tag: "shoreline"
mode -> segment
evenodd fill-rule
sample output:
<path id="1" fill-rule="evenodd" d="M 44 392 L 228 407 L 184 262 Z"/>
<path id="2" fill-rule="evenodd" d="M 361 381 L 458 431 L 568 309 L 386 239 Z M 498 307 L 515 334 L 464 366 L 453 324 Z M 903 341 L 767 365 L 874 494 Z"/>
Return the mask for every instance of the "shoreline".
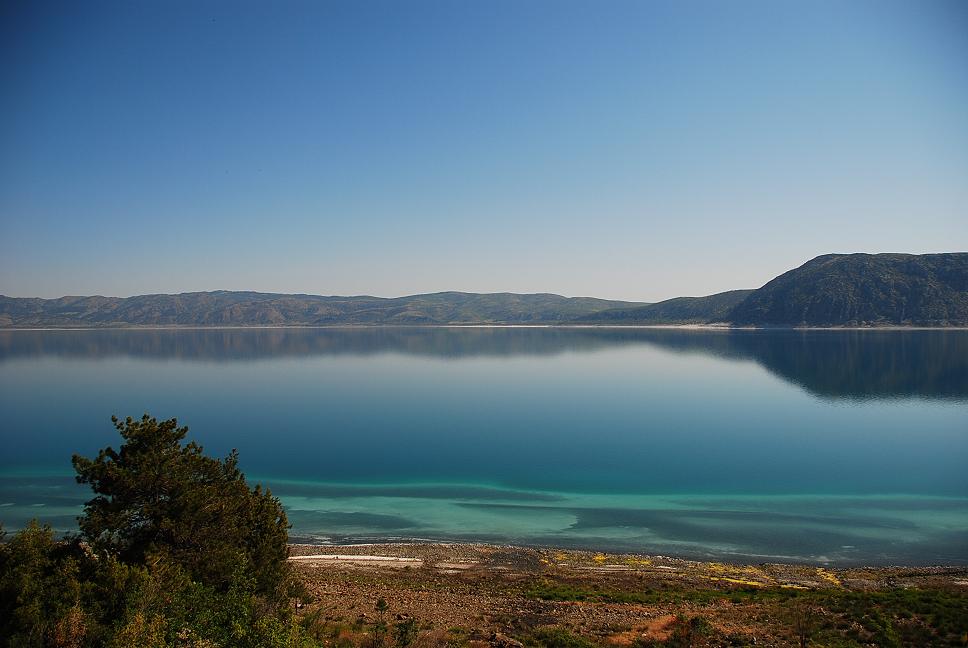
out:
<path id="1" fill-rule="evenodd" d="M 500 569 L 524 565 L 533 566 L 539 563 L 548 567 L 569 567 L 581 570 L 634 572 L 644 567 L 698 574 L 733 571 L 743 573 L 760 570 L 763 577 L 757 586 L 783 586 L 787 581 L 771 581 L 766 576 L 770 570 L 786 574 L 786 578 L 803 581 L 794 584 L 806 586 L 817 571 L 835 574 L 848 574 L 860 571 L 871 574 L 882 574 L 885 579 L 898 576 L 950 576 L 968 589 L 968 564 L 882 565 L 864 563 L 843 565 L 820 562 L 788 562 L 772 560 L 759 561 L 698 559 L 681 556 L 630 552 L 621 552 L 481 542 L 403 541 L 342 544 L 316 544 L 304 542 L 289 542 L 291 562 L 317 562 L 355 566 L 359 563 L 375 566 L 393 565 L 432 566 L 442 561 L 449 563 L 457 562 L 489 568 L 479 557 L 499 552 L 505 557 L 509 564 L 496 568 Z"/>
<path id="2" fill-rule="evenodd" d="M 791 327 L 771 326 L 761 327 L 733 326 L 722 324 L 654 324 L 650 325 L 590 324 L 510 324 L 456 323 L 452 324 L 349 324 L 317 325 L 239 325 L 217 326 L 175 325 L 94 326 L 28 327 L 0 327 L 0 332 L 86 331 L 194 331 L 245 330 L 331 330 L 350 329 L 354 330 L 391 329 L 557 329 L 684 330 L 735 332 L 796 331 L 800 332 L 827 331 L 968 331 L 968 326 L 905 326 L 901 325 L 834 327 Z"/>

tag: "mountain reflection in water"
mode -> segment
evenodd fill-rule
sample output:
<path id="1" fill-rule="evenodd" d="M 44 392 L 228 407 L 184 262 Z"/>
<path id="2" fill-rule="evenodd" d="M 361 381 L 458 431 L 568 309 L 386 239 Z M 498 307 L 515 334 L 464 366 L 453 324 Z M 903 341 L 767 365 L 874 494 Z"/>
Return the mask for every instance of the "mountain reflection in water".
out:
<path id="1" fill-rule="evenodd" d="M 392 353 L 443 358 L 541 356 L 646 345 L 677 353 L 693 353 L 737 361 L 754 361 L 779 377 L 816 396 L 837 399 L 901 398 L 968 399 L 968 331 L 956 330 L 768 330 L 762 331 L 734 330 L 597 328 L 376 327 L 372 328 L 284 329 L 207 329 L 40 331 L 0 331 L 0 362 L 16 358 L 46 356 L 89 358 L 124 356 L 214 362 L 253 361 L 270 358 L 330 355 L 370 355 Z"/>

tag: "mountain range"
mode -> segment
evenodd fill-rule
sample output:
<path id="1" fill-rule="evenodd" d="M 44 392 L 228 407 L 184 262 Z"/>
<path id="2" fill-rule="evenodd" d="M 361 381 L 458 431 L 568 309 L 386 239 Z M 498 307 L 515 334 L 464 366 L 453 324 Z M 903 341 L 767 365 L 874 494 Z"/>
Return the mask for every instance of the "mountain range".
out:
<path id="1" fill-rule="evenodd" d="M 757 290 L 735 290 L 702 297 L 679 297 L 655 303 L 632 302 L 542 294 L 444 292 L 395 298 L 322 296 L 230 291 L 145 295 L 124 298 L 93 296 L 51 299 L 0 297 L 0 328 L 167 326 L 225 327 L 232 326 L 437 325 L 510 324 L 533 325 L 645 325 L 712 324 L 752 327 L 933 326 L 968 326 L 968 253 L 924 254 L 833 254 L 820 256 L 773 279 Z"/>

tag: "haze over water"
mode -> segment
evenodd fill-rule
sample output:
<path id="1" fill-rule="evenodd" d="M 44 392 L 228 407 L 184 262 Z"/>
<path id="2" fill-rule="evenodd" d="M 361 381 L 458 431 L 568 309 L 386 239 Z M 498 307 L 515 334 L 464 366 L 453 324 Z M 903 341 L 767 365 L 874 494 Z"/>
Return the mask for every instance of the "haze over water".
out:
<path id="1" fill-rule="evenodd" d="M 349 542 L 395 539 L 479 540 L 745 560 L 824 561 L 840 564 L 966 564 L 968 556 L 968 331 L 720 331 L 623 329 L 389 328 L 363 329 L 0 331 L 0 521 L 10 530 L 34 516 L 68 532 L 89 492 L 73 483 L 69 456 L 119 444 L 109 415 L 178 417 L 209 453 L 223 455 L 236 447 L 248 477 L 268 484 L 288 508 L 294 540 Z"/>

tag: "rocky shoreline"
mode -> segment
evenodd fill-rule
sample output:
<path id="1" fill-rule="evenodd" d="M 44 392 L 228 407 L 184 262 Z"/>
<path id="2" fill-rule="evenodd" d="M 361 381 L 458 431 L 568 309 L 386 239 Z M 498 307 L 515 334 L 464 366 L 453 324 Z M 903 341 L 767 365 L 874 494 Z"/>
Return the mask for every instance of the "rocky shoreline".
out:
<path id="1" fill-rule="evenodd" d="M 444 573 L 473 570 L 530 573 L 574 572 L 579 573 L 632 573 L 642 576 L 648 575 L 695 585 L 720 582 L 759 587 L 821 588 L 834 586 L 852 589 L 948 584 L 968 586 L 968 566 L 900 566 L 840 567 L 779 563 L 739 564 L 691 560 L 659 555 L 595 552 L 578 550 L 469 543 L 378 543 L 372 544 L 338 545 L 290 544 L 290 557 L 311 564 L 315 562 L 359 567 L 368 562 L 374 567 L 425 567 Z"/>
<path id="2" fill-rule="evenodd" d="M 380 598 L 388 602 L 393 619 L 417 619 L 426 645 L 465 645 L 474 648 L 523 642 L 541 646 L 540 633 L 555 628 L 591 645 L 657 645 L 673 639 L 686 623 L 701 624 L 705 638 L 692 640 L 692 645 L 792 645 L 790 609 L 807 605 L 820 633 L 836 633 L 877 642 L 876 631 L 864 626 L 871 613 L 854 610 L 857 605 L 888 605 L 883 614 L 897 614 L 897 625 L 919 637 L 936 636 L 941 644 L 951 638 L 929 625 L 939 618 L 937 611 L 924 620 L 902 609 L 910 596 L 944 600 L 944 610 L 968 631 L 968 567 L 881 567 L 847 568 L 780 564 L 738 565 L 687 560 L 671 557 L 475 544 L 420 544 L 338 546 L 290 545 L 291 562 L 316 601 L 309 610 L 325 626 L 355 642 L 363 642 L 375 618 L 374 605 Z"/>

